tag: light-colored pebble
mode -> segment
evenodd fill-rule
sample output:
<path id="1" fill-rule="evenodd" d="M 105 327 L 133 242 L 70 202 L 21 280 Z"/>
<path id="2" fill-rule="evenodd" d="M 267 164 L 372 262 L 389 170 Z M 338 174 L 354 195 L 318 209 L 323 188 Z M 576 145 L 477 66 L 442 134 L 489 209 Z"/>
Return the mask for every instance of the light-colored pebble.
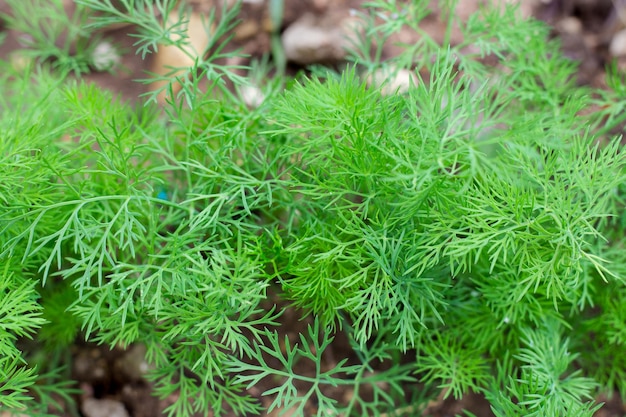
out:
<path id="1" fill-rule="evenodd" d="M 96 45 L 92 53 L 92 63 L 94 68 L 98 71 L 106 71 L 111 69 L 118 65 L 121 61 L 121 58 L 117 50 L 110 42 L 106 41 L 102 41 Z"/>
<path id="2" fill-rule="evenodd" d="M 142 379 L 152 367 L 146 360 L 146 346 L 138 343 L 133 345 L 117 360 L 115 365 L 119 371 L 128 377 L 129 379 L 134 381 Z"/>
<path id="3" fill-rule="evenodd" d="M 369 86 L 377 87 L 381 88 L 382 95 L 388 95 L 407 92 L 411 85 L 417 85 L 418 79 L 414 72 L 406 69 L 397 69 L 393 67 L 383 69 L 379 69 L 367 77 L 366 81 Z"/>
<path id="4" fill-rule="evenodd" d="M 252 19 L 241 22 L 234 30 L 233 40 L 243 40 L 248 39 L 256 35 L 261 32 L 261 28 L 258 22 Z"/>
<path id="5" fill-rule="evenodd" d="M 189 43 L 182 48 L 170 45 L 160 45 L 152 66 L 152 72 L 161 75 L 169 74 L 173 68 L 188 68 L 193 66 L 195 59 L 205 52 L 210 40 L 208 31 L 204 23 L 205 19 L 198 13 L 192 12 L 189 17 L 188 25 L 186 29 Z M 158 81 L 153 84 L 153 89 L 158 89 L 164 86 L 164 81 Z M 160 102 L 164 102 L 166 97 L 166 91 L 162 91 L 158 98 Z M 180 85 L 174 85 L 173 88 L 174 93 L 180 90 Z M 210 28 L 209 32 L 212 32 L 214 28 Z M 172 16 L 177 16 L 177 13 L 173 13 Z"/>
<path id="6" fill-rule="evenodd" d="M 265 99 L 265 95 L 263 93 L 258 87 L 254 86 L 245 85 L 240 88 L 240 92 L 243 100 L 246 105 L 250 108 L 257 108 L 262 104 Z"/>
<path id="7" fill-rule="evenodd" d="M 28 68 L 32 66 L 34 62 L 34 58 L 30 57 L 24 54 L 21 50 L 17 50 L 9 53 L 9 61 L 13 69 L 17 71 L 24 71 Z"/>
<path id="8" fill-rule="evenodd" d="M 612 56 L 617 57 L 626 56 L 626 29 L 623 29 L 615 34 L 612 39 L 609 47 L 609 51 Z"/>
<path id="9" fill-rule="evenodd" d="M 0 412 L 0 417 L 27 417 L 31 416 L 31 414 L 27 414 L 17 413 L 17 411 L 13 411 L 11 412 L 7 411 L 4 411 Z"/>
<path id="10" fill-rule="evenodd" d="M 583 27 L 582 23 L 577 17 L 570 16 L 560 20 L 557 24 L 557 27 L 561 32 L 566 33 L 571 35 L 576 34 L 581 34 Z"/>
<path id="11" fill-rule="evenodd" d="M 350 35 L 346 30 L 348 25 L 343 23 L 344 18 L 339 18 L 335 16 L 326 15 L 319 17 L 307 13 L 289 26 L 282 35 L 282 42 L 287 60 L 300 64 L 327 63 L 338 62 L 346 58 L 346 48 L 350 45 L 346 37 Z"/>
<path id="12" fill-rule="evenodd" d="M 121 402 L 109 399 L 101 399 L 87 398 L 82 401 L 81 410 L 85 417 L 129 417 L 127 410 Z"/>

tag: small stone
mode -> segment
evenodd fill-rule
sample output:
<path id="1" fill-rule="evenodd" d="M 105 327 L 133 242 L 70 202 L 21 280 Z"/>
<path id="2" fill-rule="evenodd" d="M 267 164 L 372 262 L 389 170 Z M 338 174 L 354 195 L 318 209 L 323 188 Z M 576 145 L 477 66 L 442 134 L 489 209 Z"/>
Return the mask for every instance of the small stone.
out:
<path id="1" fill-rule="evenodd" d="M 329 7 L 330 3 L 330 1 L 328 0 L 312 0 L 313 6 L 316 10 L 320 11 L 324 11 L 325 10 Z"/>
<path id="2" fill-rule="evenodd" d="M 240 92 L 243 100 L 246 105 L 250 108 L 257 108 L 262 104 L 265 99 L 265 95 L 263 93 L 258 87 L 245 85 L 246 86 L 241 87 Z"/>
<path id="3" fill-rule="evenodd" d="M 85 417 L 130 417 L 125 407 L 121 402 L 109 399 L 101 399 L 87 398 L 82 401 L 81 410 Z"/>
<path id="4" fill-rule="evenodd" d="M 121 61 L 121 57 L 116 49 L 109 41 L 103 41 L 98 43 L 94 49 L 92 55 L 92 63 L 94 68 L 98 71 L 106 71 L 111 69 L 118 65 Z"/>
<path id="5" fill-rule="evenodd" d="M 0 417 L 28 417 L 32 415 L 30 414 L 17 413 L 17 411 L 3 411 L 1 412 L 0 413 Z M 23 410 L 26 411 L 28 410 Z"/>
<path id="6" fill-rule="evenodd" d="M 506 0 L 502 2 L 498 0 L 492 0 L 491 5 L 497 5 L 504 6 L 507 4 L 513 5 L 517 7 L 518 14 L 523 18 L 526 19 L 533 17 L 535 11 L 544 0 Z"/>
<path id="7" fill-rule="evenodd" d="M 272 18 L 265 16 L 261 21 L 261 27 L 263 31 L 267 33 L 271 33 L 275 31 L 275 26 L 271 19 Z"/>
<path id="8" fill-rule="evenodd" d="M 399 93 L 406 93 L 411 85 L 417 85 L 418 79 L 414 72 L 404 69 L 396 69 L 392 67 L 384 69 L 379 69 L 369 76 L 367 77 L 366 81 L 369 86 L 377 87 L 381 88 L 382 95 L 389 95 Z"/>
<path id="9" fill-rule="evenodd" d="M 152 66 L 152 72 L 164 76 L 171 73 L 172 68 L 182 68 L 177 74 L 193 66 L 196 59 L 204 53 L 209 43 L 210 37 L 209 33 L 212 33 L 214 28 L 207 29 L 204 22 L 205 20 L 199 13 L 191 12 L 187 27 L 188 44 L 181 48 L 171 45 L 160 45 Z M 159 93 L 158 99 L 161 103 L 165 102 L 167 95 L 166 88 Z M 153 89 L 160 89 L 166 86 L 164 81 L 158 81 L 153 83 Z M 178 92 L 181 88 L 179 84 L 172 85 L 173 93 Z M 170 18 L 174 19 L 177 13 L 172 13 Z M 171 74 L 172 79 L 176 74 Z"/>
<path id="10" fill-rule="evenodd" d="M 347 55 L 346 49 L 349 45 L 347 38 L 346 25 L 342 25 L 342 19 L 328 15 L 318 17 L 311 14 L 306 14 L 289 26 L 282 35 L 282 43 L 288 60 L 299 64 L 306 65 L 316 63 L 330 63 L 342 61 Z"/>
<path id="11" fill-rule="evenodd" d="M 571 17 L 566 17 L 560 20 L 557 24 L 558 29 L 563 33 L 569 34 L 571 35 L 575 34 L 579 34 L 582 32 L 583 26 L 580 20 L 576 17 L 570 16 Z"/>
<path id="12" fill-rule="evenodd" d="M 242 22 L 234 29 L 234 33 L 233 38 L 235 40 L 243 40 L 248 39 L 258 34 L 261 30 L 259 23 L 253 20 L 247 20 Z"/>
<path id="13" fill-rule="evenodd" d="M 99 349 L 81 349 L 77 354 L 73 362 L 73 373 L 76 378 L 85 381 L 89 381 L 93 382 L 97 381 L 101 382 L 107 379 L 109 372 L 109 368 L 105 358 L 103 358 Z"/>
<path id="14" fill-rule="evenodd" d="M 359 43 L 360 39 L 359 39 L 363 34 L 365 30 L 366 24 L 362 17 L 359 16 L 351 10 L 349 16 L 345 18 L 341 21 L 340 26 L 344 34 L 344 43 L 349 47 Z"/>
<path id="15" fill-rule="evenodd" d="M 609 51 L 612 56 L 616 57 L 625 56 L 626 54 L 626 29 L 623 29 L 615 34 L 612 39 L 609 47 Z"/>
<path id="16" fill-rule="evenodd" d="M 17 71 L 26 71 L 26 69 L 31 67 L 34 63 L 34 58 L 28 56 L 21 51 L 17 50 L 9 53 L 9 61 L 13 69 Z"/>
<path id="17" fill-rule="evenodd" d="M 142 380 L 144 377 L 152 367 L 146 360 L 146 354 L 147 350 L 144 344 L 135 344 L 130 347 L 118 360 L 115 365 L 119 371 L 132 381 Z"/>

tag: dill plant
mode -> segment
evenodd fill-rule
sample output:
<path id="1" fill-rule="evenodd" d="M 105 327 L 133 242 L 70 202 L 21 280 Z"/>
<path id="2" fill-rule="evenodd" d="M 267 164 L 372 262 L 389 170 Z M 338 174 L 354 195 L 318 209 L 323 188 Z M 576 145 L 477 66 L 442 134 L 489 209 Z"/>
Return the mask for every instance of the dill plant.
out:
<path id="1" fill-rule="evenodd" d="M 30 1 L 6 0 L 11 12 L 2 16 L 9 27 L 21 33 L 20 41 L 25 47 L 19 51 L 21 56 L 28 59 L 47 60 L 51 61 L 54 69 L 62 73 L 71 72 L 77 75 L 87 73 L 93 65 L 93 58 L 94 50 L 100 37 L 92 30 L 86 26 L 89 13 L 88 9 L 79 5 L 72 8 L 67 7 L 70 3 L 63 0 Z"/>
<path id="2" fill-rule="evenodd" d="M 0 289 L 0 407 L 18 412 L 45 413 L 64 406 L 54 401 L 72 393 L 59 364 L 46 364 L 22 347 L 28 337 L 59 353 L 78 336 L 111 346 L 144 343 L 156 396 L 179 394 L 167 411 L 170 416 L 249 414 L 263 411 L 246 391 L 262 381 L 273 381 L 271 409 L 290 409 L 303 416 L 307 402 L 317 403 L 317 415 L 416 415 L 433 394 L 459 398 L 469 391 L 484 393 L 496 415 L 590 416 L 601 406 L 592 400 L 599 391 L 626 392 L 620 353 L 626 338 L 624 328 L 623 190 L 624 160 L 618 140 L 595 135 L 617 127 L 623 91 L 616 70 L 610 74 L 614 91 L 595 95 L 574 83 L 575 64 L 562 58 L 542 23 L 517 19 L 512 9 L 482 9 L 464 23 L 455 18 L 453 1 L 440 11 L 448 25 L 442 45 L 420 31 L 419 23 L 429 11 L 426 1 L 398 2 L 389 0 L 367 3 L 348 69 L 299 78 L 280 91 L 280 81 L 265 84 L 266 100 L 256 109 L 247 108 L 237 92 L 250 81 L 219 62 L 232 54 L 223 49 L 238 9 L 211 14 L 205 22 L 212 41 L 190 68 L 175 68 L 161 79 L 171 94 L 161 109 L 148 97 L 137 107 L 66 74 L 83 72 L 66 48 L 60 52 L 41 36 L 33 36 L 35 63 L 20 71 L 2 62 L 0 129 Z M 187 8 L 176 9 L 175 1 L 76 0 L 77 8 L 98 12 L 84 22 L 68 21 L 58 13 L 41 14 L 69 26 L 70 33 L 86 33 L 117 22 L 134 25 L 137 52 L 144 56 L 166 43 L 187 50 Z M 290 301 L 300 314 L 315 316 L 296 344 L 282 339 L 278 330 L 283 307 L 273 306 L 270 290 Z M 367 75 L 392 66 L 424 74 L 404 92 L 384 94 L 383 86 L 367 86 Z M 404 26 L 423 36 L 390 61 L 381 61 L 382 47 Z M 323 357 L 340 331 L 346 334 L 354 355 L 326 367 Z M 19 10 L 32 2 L 15 3 L 11 26 L 33 33 L 43 21 L 24 22 Z M 343 402 L 328 394 L 327 387 L 348 386 L 354 395 Z M 463 44 L 449 45 L 453 29 L 464 33 Z M 299 363 L 313 362 L 314 374 L 299 374 Z M 603 112 L 584 116 L 583 111 L 601 101 Z M 487 55 L 499 65 L 485 65 Z M 175 95 L 171 84 L 183 85 Z"/>

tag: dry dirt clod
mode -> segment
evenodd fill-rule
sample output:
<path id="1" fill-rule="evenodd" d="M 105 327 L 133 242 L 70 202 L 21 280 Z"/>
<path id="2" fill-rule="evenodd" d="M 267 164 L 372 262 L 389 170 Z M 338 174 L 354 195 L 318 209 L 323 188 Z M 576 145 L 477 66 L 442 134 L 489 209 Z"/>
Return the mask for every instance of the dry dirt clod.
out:
<path id="1" fill-rule="evenodd" d="M 142 344 L 135 344 L 126 351 L 116 361 L 114 366 L 116 371 L 123 375 L 131 381 L 135 381 L 142 380 L 144 377 L 153 366 L 146 361 L 146 347 Z"/>
<path id="2" fill-rule="evenodd" d="M 73 368 L 73 374 L 75 379 L 84 381 L 88 381 L 91 383 L 100 383 L 107 380 L 109 372 L 108 365 L 105 358 L 101 355 L 101 351 L 97 349 L 81 349 L 74 359 Z"/>

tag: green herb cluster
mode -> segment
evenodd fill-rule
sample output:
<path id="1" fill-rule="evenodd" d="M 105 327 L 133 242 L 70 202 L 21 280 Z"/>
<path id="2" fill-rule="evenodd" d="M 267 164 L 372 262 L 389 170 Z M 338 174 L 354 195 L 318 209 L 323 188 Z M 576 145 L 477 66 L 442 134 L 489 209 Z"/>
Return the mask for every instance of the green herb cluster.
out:
<path id="1" fill-rule="evenodd" d="M 67 17 L 59 1 L 9 0 L 13 13 L 8 24 L 31 35 L 26 68 L 0 64 L 0 409 L 45 414 L 61 408 L 73 391 L 63 369 L 62 353 L 78 336 L 110 346 L 144 343 L 157 396 L 179 395 L 166 412 L 175 417 L 202 413 L 251 415 L 263 411 L 247 390 L 263 380 L 274 381 L 271 409 L 292 409 L 304 416 L 307 402 L 315 402 L 318 415 L 368 416 L 417 415 L 433 395 L 461 397 L 470 391 L 485 394 L 496 416 L 591 416 L 601 405 L 593 401 L 598 392 L 617 392 L 626 398 L 626 306 L 623 199 L 626 162 L 618 138 L 607 137 L 621 128 L 625 90 L 618 70 L 609 71 L 610 91 L 597 92 L 575 85 L 575 64 L 562 57 L 543 24 L 518 18 L 512 9 L 485 8 L 464 22 L 455 18 L 453 1 L 440 10 L 448 28 L 442 45 L 423 33 L 419 23 L 428 13 L 428 1 L 376 1 L 366 4 L 349 64 L 343 71 L 319 70 L 282 85 L 279 79 L 262 85 L 266 99 L 258 108 L 248 108 L 242 98 L 242 89 L 265 76 L 268 66 L 254 63 L 247 78 L 219 63 L 238 52 L 226 52 L 227 35 L 236 23 L 237 7 L 212 14 L 205 22 L 213 41 L 191 68 L 173 68 L 166 85 L 170 98 L 162 108 L 155 104 L 156 91 L 132 106 L 79 78 L 91 68 L 90 56 L 100 28 L 119 23 L 132 25 L 142 57 L 166 43 L 185 50 L 187 11 L 169 0 L 75 0 L 76 15 Z M 286 299 L 298 314 L 313 316 L 308 329 L 295 344 L 279 334 L 284 306 L 273 295 Z M 389 94 L 385 87 L 366 83 L 378 71 L 392 72 L 409 68 L 417 77 L 406 90 Z M 422 35 L 398 56 L 382 62 L 382 46 L 407 27 Z M 355 354 L 327 368 L 323 356 L 338 334 L 345 333 Z M 342 401 L 327 395 L 325 387 L 348 386 L 354 395 Z M 314 363 L 315 374 L 297 373 L 302 360 Z M 46 363 L 35 353 L 42 348 L 60 360 Z M 450 36 L 459 29 L 465 38 L 461 44 L 450 46 Z M 64 45 L 52 41 L 63 33 Z"/>

